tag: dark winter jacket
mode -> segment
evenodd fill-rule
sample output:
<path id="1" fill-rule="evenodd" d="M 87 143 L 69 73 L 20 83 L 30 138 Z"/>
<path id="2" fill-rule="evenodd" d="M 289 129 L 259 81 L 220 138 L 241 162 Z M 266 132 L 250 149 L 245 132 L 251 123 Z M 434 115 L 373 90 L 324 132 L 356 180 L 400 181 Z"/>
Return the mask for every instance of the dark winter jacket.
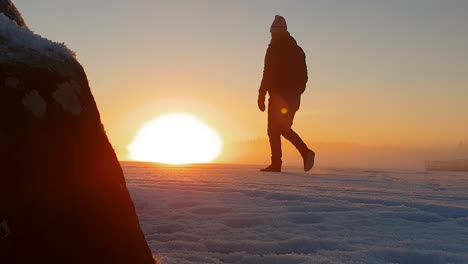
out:
<path id="1" fill-rule="evenodd" d="M 305 54 L 294 38 L 288 34 L 287 36 L 280 38 L 271 40 L 265 58 L 263 77 L 259 91 L 259 96 L 265 96 L 268 91 L 270 97 L 280 97 L 288 103 L 296 111 L 299 107 L 301 94 L 304 92 L 308 78 L 307 68 L 305 58 Z"/>

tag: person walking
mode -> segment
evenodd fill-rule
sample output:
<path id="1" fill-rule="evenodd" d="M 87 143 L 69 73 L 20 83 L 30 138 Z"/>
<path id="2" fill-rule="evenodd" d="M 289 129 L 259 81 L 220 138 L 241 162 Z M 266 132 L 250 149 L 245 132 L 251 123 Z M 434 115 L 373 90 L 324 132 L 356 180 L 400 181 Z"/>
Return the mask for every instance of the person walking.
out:
<path id="1" fill-rule="evenodd" d="M 282 164 L 281 136 L 290 141 L 300 153 L 302 157 L 305 171 L 309 171 L 314 166 L 315 152 L 309 149 L 297 133 L 291 128 L 295 114 L 299 110 L 300 104 L 300 97 L 305 90 L 308 79 L 307 69 L 304 52 L 287 30 L 287 25 L 284 17 L 276 15 L 270 29 L 271 37 L 271 41 L 266 53 L 263 76 L 259 90 L 257 105 L 261 111 L 265 111 L 265 97 L 267 93 L 269 94 L 268 107 L 268 126 L 267 131 L 269 139 L 271 151 L 271 165 L 261 170 L 267 172 L 280 172 Z"/>

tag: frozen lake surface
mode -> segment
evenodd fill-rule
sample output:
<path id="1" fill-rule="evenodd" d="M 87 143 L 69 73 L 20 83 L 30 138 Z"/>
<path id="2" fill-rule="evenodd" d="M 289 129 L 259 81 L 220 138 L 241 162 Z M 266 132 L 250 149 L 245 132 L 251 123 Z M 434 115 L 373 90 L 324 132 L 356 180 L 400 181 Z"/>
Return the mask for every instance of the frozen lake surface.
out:
<path id="1" fill-rule="evenodd" d="M 315 169 L 310 173 L 301 172 L 299 168 L 284 168 L 285 173 L 262 173 L 258 171 L 259 167 L 236 165 L 197 165 L 185 167 L 171 167 L 151 164 L 123 162 L 123 166 L 128 186 L 136 206 L 142 228 L 154 255 L 160 256 L 164 264 L 205 263 L 253 263 L 283 264 L 306 263 L 401 263 L 422 264 L 445 263 L 468 263 L 468 173 L 353 169 Z"/>

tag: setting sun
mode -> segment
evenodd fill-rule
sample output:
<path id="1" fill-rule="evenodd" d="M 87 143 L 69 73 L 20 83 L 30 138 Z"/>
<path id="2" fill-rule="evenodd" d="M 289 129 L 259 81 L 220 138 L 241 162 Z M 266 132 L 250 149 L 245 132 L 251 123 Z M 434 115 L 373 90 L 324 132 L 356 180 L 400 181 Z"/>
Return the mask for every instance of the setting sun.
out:
<path id="1" fill-rule="evenodd" d="M 164 115 L 146 123 L 139 131 L 132 143 L 128 146 L 129 152 L 129 156 L 132 160 L 173 164 L 202 163 L 213 161 L 221 153 L 222 145 L 222 140 L 216 131 L 194 116 L 182 113 Z"/>

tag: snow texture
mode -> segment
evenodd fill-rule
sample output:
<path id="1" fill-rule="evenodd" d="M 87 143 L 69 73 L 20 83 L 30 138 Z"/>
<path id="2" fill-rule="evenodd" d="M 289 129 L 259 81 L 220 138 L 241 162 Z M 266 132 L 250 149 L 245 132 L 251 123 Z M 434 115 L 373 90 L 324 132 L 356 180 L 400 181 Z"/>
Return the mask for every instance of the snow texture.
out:
<path id="1" fill-rule="evenodd" d="M 64 43 L 57 43 L 42 37 L 36 34 L 27 28 L 18 26 L 15 22 L 12 21 L 7 17 L 4 14 L 0 13 L 0 38 L 3 38 L 7 40 L 9 45 L 15 48 L 22 48 L 32 50 L 38 52 L 47 56 L 61 59 L 66 58 L 75 58 L 75 53 L 67 48 Z"/>
<path id="2" fill-rule="evenodd" d="M 264 263 L 275 264 L 314 263 L 407 263 L 415 264 L 468 263 L 468 173 L 453 173 L 389 170 L 317 169 L 308 174 L 294 168 L 286 168 L 287 173 L 259 173 L 257 167 L 228 165 L 199 165 L 188 167 L 166 167 L 142 163 L 122 163 L 127 183 L 139 215 L 141 225 L 154 255 L 159 256 L 164 264 L 205 263 Z"/>
<path id="3" fill-rule="evenodd" d="M 45 114 L 47 105 L 43 98 L 41 97 L 37 91 L 38 90 L 33 90 L 25 94 L 22 100 L 23 105 L 28 109 L 38 118 L 42 118 Z"/>
<path id="4" fill-rule="evenodd" d="M 73 82 L 66 82 L 59 84 L 57 90 L 53 93 L 53 97 L 55 101 L 61 105 L 64 110 L 69 112 L 76 116 L 81 114 L 81 105 L 79 97 L 80 91 L 81 93 L 81 88 L 76 82 L 72 81 Z"/>

